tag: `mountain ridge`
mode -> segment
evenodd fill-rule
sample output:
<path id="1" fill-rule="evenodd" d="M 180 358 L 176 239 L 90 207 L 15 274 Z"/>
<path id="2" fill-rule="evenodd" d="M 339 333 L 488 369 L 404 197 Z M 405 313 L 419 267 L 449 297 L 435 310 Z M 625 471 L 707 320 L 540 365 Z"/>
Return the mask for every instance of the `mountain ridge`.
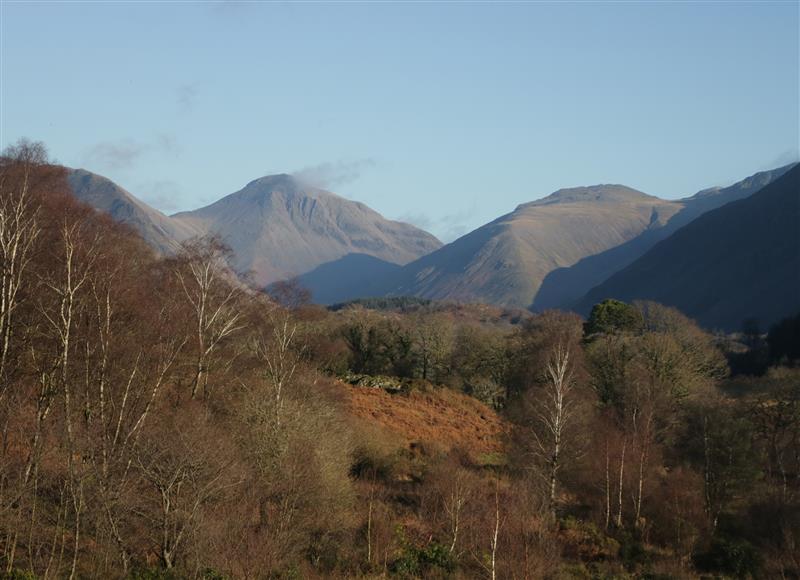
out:
<path id="1" fill-rule="evenodd" d="M 167 254 L 190 236 L 216 234 L 234 250 L 234 270 L 251 275 L 256 284 L 263 287 L 282 279 L 298 277 L 322 303 L 338 302 L 361 297 L 410 295 L 429 299 L 485 303 L 538 310 L 570 307 L 593 288 L 635 261 L 660 241 L 707 212 L 738 199 L 744 199 L 789 170 L 794 164 L 752 175 L 729 186 L 709 188 L 680 199 L 666 200 L 618 183 L 563 188 L 541 198 L 530 201 L 445 245 L 421 228 L 384 218 L 368 206 L 306 183 L 287 173 L 263 176 L 203 207 L 167 216 L 151 208 L 109 180 L 82 170 L 73 170 L 70 181 L 78 197 L 134 226 L 157 250 Z"/>
<path id="2" fill-rule="evenodd" d="M 794 166 L 779 177 L 751 195 L 706 212 L 657 244 L 631 264 L 588 292 L 575 306 L 579 312 L 586 313 L 592 304 L 609 297 L 627 301 L 638 299 L 654 300 L 678 308 L 707 327 L 735 330 L 745 318 L 756 318 L 766 326 L 800 310 L 800 182 L 800 166 Z"/>
<path id="3" fill-rule="evenodd" d="M 82 169 L 70 170 L 69 182 L 75 196 L 98 210 L 107 212 L 116 220 L 131 225 L 158 252 L 168 254 L 177 250 L 181 242 L 194 236 L 217 235 L 234 250 L 233 268 L 241 274 L 250 274 L 257 285 L 261 286 L 308 272 L 325 263 L 337 260 L 349 254 L 365 254 L 393 264 L 405 264 L 441 246 L 441 242 L 431 234 L 412 225 L 387 219 L 364 204 L 309 185 L 288 174 L 263 176 L 251 181 L 241 189 L 201 208 L 168 216 L 152 208 L 109 179 Z"/>
<path id="4" fill-rule="evenodd" d="M 683 207 L 660 228 L 650 228 L 638 236 L 619 246 L 586 257 L 571 266 L 554 270 L 545 277 L 532 305 L 533 309 L 539 311 L 551 308 L 569 309 L 592 288 L 631 263 L 657 243 L 703 214 L 733 201 L 746 198 L 784 174 L 798 164 L 792 163 L 775 169 L 758 172 L 730 185 L 704 189 L 693 195 L 673 200 Z"/>
<path id="5" fill-rule="evenodd" d="M 571 265 L 587 255 L 598 253 L 624 243 L 647 229 L 661 226 L 681 208 L 674 202 L 660 199 L 622 185 L 605 185 L 561 189 L 543 198 L 519 205 L 516 209 L 482 226 L 438 250 L 404 267 L 402 273 L 391 281 L 393 287 L 384 287 L 385 293 L 393 295 L 409 294 L 425 298 L 488 302 L 504 306 L 527 307 L 532 304 L 542 281 L 551 270 Z"/>
<path id="6" fill-rule="evenodd" d="M 67 181 L 73 193 L 77 199 L 91 206 L 96 210 L 108 213 L 113 219 L 133 227 L 158 253 L 167 254 L 175 252 L 182 241 L 201 234 L 189 226 L 177 223 L 168 216 L 147 204 L 108 178 L 84 169 L 67 169 Z"/>

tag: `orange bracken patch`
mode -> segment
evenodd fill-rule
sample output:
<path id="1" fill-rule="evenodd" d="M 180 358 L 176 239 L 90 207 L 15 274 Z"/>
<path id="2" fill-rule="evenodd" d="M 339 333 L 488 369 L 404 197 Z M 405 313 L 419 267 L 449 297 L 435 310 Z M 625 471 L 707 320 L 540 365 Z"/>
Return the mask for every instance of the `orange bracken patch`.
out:
<path id="1" fill-rule="evenodd" d="M 346 405 L 355 416 L 379 427 L 387 429 L 402 437 L 407 443 L 428 443 L 447 449 L 459 448 L 475 456 L 503 451 L 502 439 L 507 428 L 495 411 L 471 397 L 442 388 L 429 392 L 416 392 L 391 394 L 382 389 L 356 386 L 339 383 L 344 392 Z"/>

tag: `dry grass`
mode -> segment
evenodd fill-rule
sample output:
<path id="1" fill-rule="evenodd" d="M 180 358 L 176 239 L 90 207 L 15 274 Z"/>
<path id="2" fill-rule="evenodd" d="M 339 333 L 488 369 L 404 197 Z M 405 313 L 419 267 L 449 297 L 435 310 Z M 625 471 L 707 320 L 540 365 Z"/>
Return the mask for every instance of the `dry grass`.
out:
<path id="1" fill-rule="evenodd" d="M 391 394 L 381 389 L 358 387 L 340 383 L 347 407 L 353 415 L 369 423 L 390 431 L 409 446 L 413 444 L 430 444 L 446 450 L 461 449 L 476 458 L 484 455 L 502 453 L 506 425 L 494 411 L 471 397 L 442 388 L 427 392 L 415 391 L 408 393 Z"/>

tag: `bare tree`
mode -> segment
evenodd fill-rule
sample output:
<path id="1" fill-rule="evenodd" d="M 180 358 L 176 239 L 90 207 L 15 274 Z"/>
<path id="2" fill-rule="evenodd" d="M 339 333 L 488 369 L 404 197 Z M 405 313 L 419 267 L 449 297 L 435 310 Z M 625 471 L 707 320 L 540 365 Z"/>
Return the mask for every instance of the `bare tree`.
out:
<path id="1" fill-rule="evenodd" d="M 299 344 L 296 337 L 298 328 L 296 323 L 292 321 L 288 313 L 283 312 L 274 317 L 270 331 L 266 336 L 262 334 L 255 339 L 253 344 L 255 353 L 262 366 L 262 373 L 266 381 L 273 400 L 275 417 L 275 427 L 279 429 L 286 392 L 295 376 L 304 350 L 304 345 Z"/>
<path id="2" fill-rule="evenodd" d="M 537 393 L 533 405 L 533 420 L 535 424 L 532 431 L 535 439 L 535 451 L 544 464 L 547 482 L 547 494 L 553 511 L 555 507 L 559 472 L 562 466 L 562 457 L 565 440 L 566 431 L 573 418 L 575 405 L 573 394 L 575 382 L 570 356 L 570 349 L 559 342 L 552 350 L 545 369 L 545 380 L 542 392 Z"/>
<path id="3" fill-rule="evenodd" d="M 14 402 L 6 401 L 18 367 L 9 360 L 15 348 L 17 329 L 16 313 L 25 299 L 25 287 L 33 285 L 29 267 L 41 230 L 38 221 L 39 206 L 33 191 L 34 174 L 47 162 L 47 154 L 42 144 L 23 141 L 5 150 L 0 161 L 0 403 L 3 407 L 2 418 L 2 442 L 3 459 L 0 463 L 0 508 L 12 513 L 18 528 L 22 514 L 22 497 L 31 479 L 33 454 L 32 453 L 21 477 L 13 487 L 8 479 L 10 462 L 6 455 L 9 444 L 9 423 L 19 411 Z M 10 533 L 6 543 L 7 573 L 13 568 L 18 534 L 18 529 Z"/>
<path id="4" fill-rule="evenodd" d="M 431 470 L 427 478 L 432 489 L 432 507 L 426 510 L 441 527 L 443 535 L 447 534 L 449 546 L 448 551 L 451 555 L 457 555 L 459 543 L 468 525 L 470 503 L 474 501 L 479 485 L 475 480 L 475 476 L 467 469 L 463 465 L 459 458 L 452 456 L 440 464 L 436 464 Z"/>
<path id="5" fill-rule="evenodd" d="M 178 354 L 186 341 L 156 335 L 148 340 L 148 348 L 131 349 L 118 334 L 116 303 L 118 299 L 114 291 L 114 281 L 119 272 L 106 270 L 91 281 L 96 335 L 86 337 L 87 365 L 85 396 L 86 439 L 84 443 L 97 485 L 97 500 L 109 535 L 117 546 L 123 570 L 128 571 L 130 556 L 123 524 L 129 513 L 122 499 L 130 483 L 133 454 L 146 423 Z M 162 309 L 158 313 L 158 320 L 166 319 L 169 315 Z M 95 352 L 94 368 L 90 370 L 90 352 Z M 113 357 L 121 363 L 117 369 L 109 360 Z"/>
<path id="6" fill-rule="evenodd" d="M 42 282 L 56 297 L 54 312 L 44 307 L 41 312 L 49 324 L 57 345 L 58 388 L 63 399 L 63 405 L 68 479 L 74 517 L 73 544 L 73 556 L 69 578 L 75 577 L 81 530 L 81 516 L 84 506 L 84 476 L 76 442 L 76 429 L 73 405 L 76 394 L 71 375 L 71 355 L 75 347 L 73 334 L 76 318 L 82 305 L 79 301 L 81 292 L 89 280 L 98 252 L 98 240 L 87 230 L 85 221 L 79 219 L 71 221 L 65 219 L 60 231 L 60 238 L 63 254 L 61 258 L 62 271 L 53 277 L 44 278 Z"/>
<path id="7" fill-rule="evenodd" d="M 240 329 L 240 312 L 235 309 L 236 302 L 241 294 L 241 290 L 230 277 L 225 275 L 225 260 L 230 252 L 217 238 L 209 238 L 185 244 L 181 253 L 182 262 L 178 264 L 175 273 L 191 308 L 195 326 L 196 363 L 191 392 L 193 400 L 201 391 L 205 397 L 210 396 L 207 389 L 209 368 L 217 349 L 222 341 Z"/>
<path id="8" fill-rule="evenodd" d="M 493 507 L 491 517 L 486 523 L 490 526 L 489 531 L 489 548 L 488 552 L 483 552 L 479 558 L 476 554 L 472 554 L 491 580 L 496 580 L 498 575 L 498 550 L 500 538 L 500 531 L 505 522 L 505 518 L 501 513 L 501 501 L 500 496 L 499 481 L 495 479 L 493 498 Z"/>
<path id="9" fill-rule="evenodd" d="M 6 152 L 0 171 L 0 401 L 2 401 L 8 386 L 7 363 L 14 332 L 14 315 L 20 303 L 20 290 L 26 282 L 26 276 L 34 247 L 40 233 L 38 221 L 38 205 L 33 198 L 31 190 L 32 173 L 36 167 L 46 162 L 46 153 L 41 144 L 30 144 L 24 142 Z"/>
<path id="10" fill-rule="evenodd" d="M 444 497 L 444 508 L 448 517 L 451 536 L 451 540 L 449 550 L 451 554 L 455 551 L 461 529 L 464 509 L 471 495 L 471 490 L 467 480 L 467 474 L 464 470 L 459 470 L 455 473 L 453 482 L 448 494 Z"/>
<path id="11" fill-rule="evenodd" d="M 200 509 L 208 500 L 231 484 L 224 479 L 227 465 L 218 466 L 209 464 L 201 458 L 194 458 L 188 453 L 173 453 L 156 451 L 151 454 L 146 454 L 140 449 L 137 458 L 137 465 L 142 476 L 156 493 L 158 507 L 152 514 L 145 516 L 151 520 L 158 531 L 155 540 L 163 566 L 167 569 L 172 569 L 189 532 L 197 517 Z"/>
<path id="12" fill-rule="evenodd" d="M 439 379 L 448 356 L 452 348 L 452 323 L 442 317 L 434 317 L 430 315 L 420 316 L 414 321 L 415 331 L 414 335 L 415 341 L 415 349 L 418 361 L 420 377 L 425 380 L 435 380 Z"/>

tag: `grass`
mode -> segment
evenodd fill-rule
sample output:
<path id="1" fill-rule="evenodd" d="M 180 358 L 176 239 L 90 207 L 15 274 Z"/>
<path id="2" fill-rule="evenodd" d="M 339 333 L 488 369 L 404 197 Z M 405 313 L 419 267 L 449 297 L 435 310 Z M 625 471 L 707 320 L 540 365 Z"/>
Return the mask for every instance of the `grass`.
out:
<path id="1" fill-rule="evenodd" d="M 389 393 L 382 389 L 361 387 L 340 383 L 347 407 L 353 415 L 373 425 L 389 431 L 408 447 L 419 445 L 431 445 L 445 450 L 462 449 L 479 463 L 493 464 L 503 461 L 503 440 L 507 427 L 495 411 L 471 397 L 443 388 L 436 388 L 426 391 L 413 390 L 401 395 Z"/>

